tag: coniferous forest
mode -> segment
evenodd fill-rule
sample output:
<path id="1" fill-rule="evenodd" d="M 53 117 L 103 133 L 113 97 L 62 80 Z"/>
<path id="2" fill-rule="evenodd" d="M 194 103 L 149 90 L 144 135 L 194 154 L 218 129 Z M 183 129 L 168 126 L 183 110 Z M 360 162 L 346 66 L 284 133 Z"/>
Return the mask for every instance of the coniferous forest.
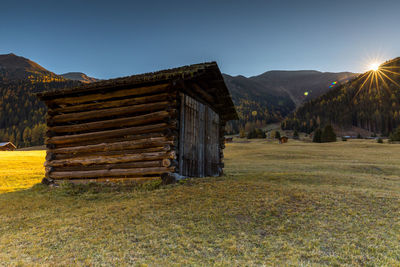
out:
<path id="1" fill-rule="evenodd" d="M 37 82 L 30 80 L 15 80 L 11 82 L 4 81 L 0 81 L 0 141 L 11 141 L 18 147 L 41 145 L 44 143 L 44 138 L 46 130 L 45 119 L 46 110 L 44 105 L 35 95 L 35 93 L 47 90 L 52 90 L 75 86 L 79 84 L 77 81 L 68 81 L 64 80 L 58 81 L 52 80 L 42 81 Z"/>
<path id="2" fill-rule="evenodd" d="M 396 58 L 381 65 L 377 71 L 370 71 L 360 75 L 349 82 L 340 86 L 317 98 L 306 103 L 285 119 L 281 125 L 283 129 L 300 131 L 310 133 L 317 129 L 329 124 L 344 128 L 348 128 L 354 126 L 387 136 L 397 128 L 400 124 L 400 58 Z"/>

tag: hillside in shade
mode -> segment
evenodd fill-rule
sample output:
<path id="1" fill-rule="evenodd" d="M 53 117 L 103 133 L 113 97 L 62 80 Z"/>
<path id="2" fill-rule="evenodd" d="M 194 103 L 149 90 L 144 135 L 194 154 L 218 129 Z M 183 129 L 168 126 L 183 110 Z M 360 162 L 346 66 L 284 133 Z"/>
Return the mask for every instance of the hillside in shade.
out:
<path id="1" fill-rule="evenodd" d="M 241 121 L 231 123 L 227 132 L 236 132 L 241 128 L 246 128 L 246 123 L 250 129 L 254 123 L 256 127 L 263 127 L 267 123 L 278 122 L 288 115 L 304 102 L 317 97 L 356 76 L 356 74 L 347 72 L 335 73 L 312 71 L 272 71 L 266 72 L 260 75 L 247 78 L 243 76 L 231 76 L 224 73 L 224 78 L 227 86 L 230 91 Z"/>
<path id="2" fill-rule="evenodd" d="M 400 58 L 397 58 L 383 63 L 377 71 L 369 71 L 356 77 L 347 83 L 339 86 L 315 99 L 307 102 L 281 123 L 284 129 L 294 129 L 309 133 L 327 124 L 332 124 L 339 128 L 345 129 L 355 127 L 363 129 L 373 133 L 379 133 L 387 135 L 400 125 Z"/>

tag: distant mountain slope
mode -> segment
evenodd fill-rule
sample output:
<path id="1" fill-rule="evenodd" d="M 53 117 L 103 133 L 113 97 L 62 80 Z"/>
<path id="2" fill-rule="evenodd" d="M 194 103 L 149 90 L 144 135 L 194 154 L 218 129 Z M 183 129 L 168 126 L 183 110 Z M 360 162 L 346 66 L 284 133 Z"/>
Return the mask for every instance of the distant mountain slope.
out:
<path id="1" fill-rule="evenodd" d="M 70 73 L 61 74 L 60 76 L 64 77 L 66 79 L 70 80 L 79 81 L 83 83 L 90 83 L 95 82 L 100 80 L 92 77 L 90 77 L 83 73 L 79 72 L 68 72 Z"/>
<path id="2" fill-rule="evenodd" d="M 46 128 L 44 124 L 46 111 L 44 104 L 40 102 L 34 94 L 35 93 L 47 90 L 54 90 L 71 87 L 78 86 L 81 82 L 67 80 L 47 70 L 31 60 L 11 54 L 0 55 L 0 141 L 11 141 L 18 146 L 22 146 L 39 145 L 43 144 Z"/>
<path id="3" fill-rule="evenodd" d="M 249 121 L 265 121 L 263 123 L 276 122 L 281 120 L 295 108 L 295 104 L 291 99 L 287 92 L 280 90 L 274 90 L 266 85 L 245 77 L 243 76 L 237 76 L 233 77 L 223 73 L 223 75 L 225 82 L 231 94 L 234 103 L 238 112 L 242 126 Z"/>
<path id="4" fill-rule="evenodd" d="M 369 131 L 386 135 L 391 132 L 400 124 L 400 58 L 396 58 L 381 65 L 377 72 L 370 71 L 360 75 L 343 85 L 339 86 L 315 99 L 307 102 L 281 124 L 284 129 L 295 129 L 307 132 L 311 132 L 317 128 L 327 124 L 333 124 L 343 129 L 347 128 L 358 127 Z"/>
<path id="5" fill-rule="evenodd" d="M 331 89 L 329 87 L 333 82 L 344 83 L 358 75 L 350 72 L 333 73 L 329 72 L 322 72 L 311 70 L 301 70 L 299 71 L 270 71 L 260 75 L 252 77 L 249 79 L 265 85 L 276 90 L 282 90 L 289 94 L 293 102 L 298 106 L 307 101 L 317 97 Z"/>
<path id="6" fill-rule="evenodd" d="M 0 55 L 0 81 L 4 82 L 18 80 L 29 80 L 32 82 L 44 82 L 62 81 L 66 80 L 62 77 L 57 75 L 52 72 L 47 70 L 38 64 L 28 59 L 11 53 L 11 54 Z"/>
<path id="7" fill-rule="evenodd" d="M 223 74 L 226 85 L 230 91 L 240 117 L 240 122 L 231 123 L 232 127 L 231 132 L 238 131 L 239 128 L 245 128 L 246 124 L 253 123 L 258 127 L 263 127 L 267 123 L 280 121 L 294 110 L 296 106 L 300 106 L 303 102 L 319 96 L 334 87 L 355 77 L 357 75 L 347 72 L 337 73 L 333 73 L 313 71 L 270 71 L 260 75 L 247 78 L 243 76 L 232 76 Z M 334 81 L 337 85 L 331 86 Z"/>

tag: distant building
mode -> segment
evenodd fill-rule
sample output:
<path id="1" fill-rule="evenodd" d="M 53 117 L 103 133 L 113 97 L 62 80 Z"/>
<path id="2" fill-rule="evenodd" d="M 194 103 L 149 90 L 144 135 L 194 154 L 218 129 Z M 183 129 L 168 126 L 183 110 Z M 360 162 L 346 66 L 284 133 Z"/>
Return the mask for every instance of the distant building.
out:
<path id="1" fill-rule="evenodd" d="M 284 136 L 279 138 L 279 142 L 280 144 L 285 143 L 289 142 L 288 141 L 288 137 Z"/>
<path id="2" fill-rule="evenodd" d="M 13 143 L 9 142 L 0 142 L 0 151 L 12 151 L 16 149 L 16 147 Z"/>

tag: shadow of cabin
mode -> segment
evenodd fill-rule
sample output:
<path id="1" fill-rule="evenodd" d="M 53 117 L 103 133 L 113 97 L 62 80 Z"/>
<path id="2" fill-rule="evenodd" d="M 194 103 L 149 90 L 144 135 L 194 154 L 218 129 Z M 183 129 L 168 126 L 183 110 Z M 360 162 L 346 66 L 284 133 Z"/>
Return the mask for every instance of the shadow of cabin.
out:
<path id="1" fill-rule="evenodd" d="M 9 142 L 0 142 L 0 151 L 13 151 L 17 148 L 16 147 L 13 143 Z"/>
<path id="2" fill-rule="evenodd" d="M 45 165 L 47 180 L 65 180 L 73 182 L 114 181 L 133 181 L 162 178 L 168 180 L 189 177 L 217 176 L 222 174 L 223 165 L 224 128 L 227 121 L 238 119 L 231 97 L 216 62 L 210 62 L 145 74 L 98 82 L 71 89 L 39 93 L 38 97 L 48 106 L 47 121 L 47 153 Z"/>

